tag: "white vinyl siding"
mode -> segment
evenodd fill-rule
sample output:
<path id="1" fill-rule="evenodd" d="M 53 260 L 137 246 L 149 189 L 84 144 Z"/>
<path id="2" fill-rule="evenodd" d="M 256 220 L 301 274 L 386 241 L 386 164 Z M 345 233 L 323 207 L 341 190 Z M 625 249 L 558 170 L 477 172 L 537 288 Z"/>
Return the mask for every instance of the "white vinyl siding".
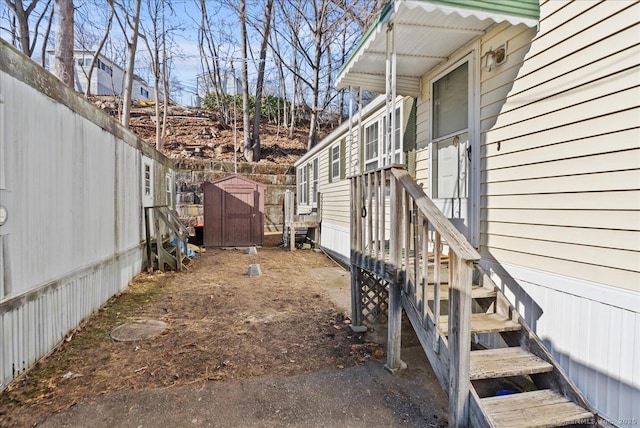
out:
<path id="1" fill-rule="evenodd" d="M 508 39 L 508 63 L 489 73 L 483 73 L 481 87 L 481 253 L 485 262 L 499 270 L 502 265 L 509 271 L 502 275 L 504 287 L 514 289 L 508 297 L 522 308 L 523 315 L 601 415 L 611 420 L 640 418 L 636 404 L 640 398 L 639 296 L 640 269 L 640 4 L 636 2 L 542 1 L 540 29 L 530 44 L 530 30 L 501 24 L 481 42 L 483 53 Z M 623 296 L 614 302 L 610 296 Z"/>
<path id="2" fill-rule="evenodd" d="M 525 61 L 493 126 L 487 133 L 483 150 L 482 192 L 485 210 L 502 212 L 483 217 L 501 218 L 482 225 L 483 253 L 495 256 L 497 250 L 505 262 L 542 265 L 536 258 L 543 258 L 558 273 L 623 288 L 634 289 L 640 281 L 640 228 L 626 224 L 612 224 L 607 214 L 633 216 L 640 208 L 640 135 L 638 131 L 640 84 L 638 41 L 638 7 L 624 2 L 606 2 L 602 4 L 569 5 L 558 9 L 546 2 L 542 9 L 553 8 L 555 13 L 541 20 L 541 31 L 532 44 Z M 552 217 L 555 211 L 565 211 L 571 209 L 576 222 L 547 226 L 542 218 Z M 483 90 L 497 91 L 495 83 L 484 81 Z M 636 28 L 616 32 L 634 23 Z M 533 214 L 528 216 L 516 215 L 524 210 Z M 522 255 L 532 255 L 528 263 Z M 484 115 L 488 122 L 492 115 Z"/>

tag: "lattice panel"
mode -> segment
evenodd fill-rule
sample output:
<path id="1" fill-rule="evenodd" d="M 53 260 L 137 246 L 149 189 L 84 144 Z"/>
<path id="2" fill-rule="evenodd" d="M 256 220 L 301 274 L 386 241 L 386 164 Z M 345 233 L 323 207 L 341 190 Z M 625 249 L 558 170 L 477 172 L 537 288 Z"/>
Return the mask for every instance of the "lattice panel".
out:
<path id="1" fill-rule="evenodd" d="M 358 280 L 362 298 L 362 313 L 363 321 L 370 323 L 387 323 L 388 295 L 388 285 L 386 281 L 371 273 L 362 269 L 359 269 Z"/>

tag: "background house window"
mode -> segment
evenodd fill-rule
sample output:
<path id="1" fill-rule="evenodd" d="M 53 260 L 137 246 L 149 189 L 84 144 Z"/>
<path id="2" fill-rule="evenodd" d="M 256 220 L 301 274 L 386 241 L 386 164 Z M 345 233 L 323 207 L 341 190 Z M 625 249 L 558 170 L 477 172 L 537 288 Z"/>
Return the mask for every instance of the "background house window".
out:
<path id="1" fill-rule="evenodd" d="M 311 169 L 312 174 L 311 199 L 313 207 L 317 207 L 318 199 L 318 194 L 317 196 L 318 188 L 318 174 L 319 176 L 318 169 L 318 158 L 314 158 L 312 162 L 312 171 Z"/>
<path id="2" fill-rule="evenodd" d="M 144 164 L 144 192 L 145 196 L 147 196 L 151 195 L 151 169 L 149 164 Z"/>
<path id="3" fill-rule="evenodd" d="M 340 161 L 340 145 L 336 143 L 331 149 L 331 179 L 340 179 L 340 172 L 341 168 Z"/>
<path id="4" fill-rule="evenodd" d="M 372 170 L 377 169 L 379 164 L 378 160 L 379 150 L 379 125 L 377 121 L 370 125 L 365 128 L 365 170 Z"/>
<path id="5" fill-rule="evenodd" d="M 170 173 L 168 173 L 167 172 L 165 182 L 166 180 L 166 202 L 168 206 L 172 206 L 172 178 Z"/>
<path id="6" fill-rule="evenodd" d="M 147 92 L 149 91 L 144 88 L 141 88 L 141 95 L 145 97 L 146 98 L 148 98 L 149 93 Z"/>
<path id="7" fill-rule="evenodd" d="M 308 183 L 307 179 L 308 175 L 308 166 L 304 165 L 299 168 L 298 173 L 298 201 L 299 205 L 308 205 Z"/>

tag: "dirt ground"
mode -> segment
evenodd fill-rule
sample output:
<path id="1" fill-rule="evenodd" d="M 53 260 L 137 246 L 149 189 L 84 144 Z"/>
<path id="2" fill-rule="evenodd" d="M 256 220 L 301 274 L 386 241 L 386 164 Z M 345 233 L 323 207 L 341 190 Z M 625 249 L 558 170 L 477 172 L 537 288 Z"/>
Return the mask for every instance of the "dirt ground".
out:
<path id="1" fill-rule="evenodd" d="M 282 249 L 263 249 L 253 256 L 239 250 L 209 250 L 193 260 L 188 273 L 142 274 L 135 278 L 126 291 L 110 300 L 65 339 L 63 344 L 0 395 L 0 426 L 15 427 L 32 426 L 45 418 L 90 398 L 113 393 L 167 387 L 177 387 L 260 377 L 288 377 L 324 370 L 342 369 L 372 360 L 383 361 L 385 357 L 383 348 L 352 332 L 345 314 L 335 308 L 311 271 L 317 268 L 336 266 L 327 257 L 311 251 L 288 252 Z M 158 337 L 135 342 L 116 342 L 109 337 L 112 329 L 126 322 L 145 318 L 160 320 L 168 324 L 167 330 Z M 259 263 L 263 274 L 254 278 L 245 275 L 249 265 Z"/>

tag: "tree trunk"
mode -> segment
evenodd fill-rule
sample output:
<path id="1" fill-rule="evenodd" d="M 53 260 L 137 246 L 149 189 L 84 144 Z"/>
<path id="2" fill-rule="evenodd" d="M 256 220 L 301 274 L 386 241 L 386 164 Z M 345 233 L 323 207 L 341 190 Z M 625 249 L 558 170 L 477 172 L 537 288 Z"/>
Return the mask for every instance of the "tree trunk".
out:
<path id="1" fill-rule="evenodd" d="M 121 124 L 127 128 L 129 127 L 129 123 L 130 115 L 133 84 L 136 53 L 139 31 L 141 0 L 135 0 L 135 6 L 131 39 L 127 43 L 128 47 L 126 68 L 125 73 L 122 117 Z"/>
<path id="2" fill-rule="evenodd" d="M 72 0 L 56 0 L 58 21 L 58 29 L 56 33 L 56 45 L 54 59 L 54 67 L 55 75 L 67 86 L 74 88 L 74 27 L 74 9 Z"/>
<path id="3" fill-rule="evenodd" d="M 260 60 L 259 64 L 256 88 L 254 116 L 252 148 L 253 154 L 253 160 L 257 162 L 260 160 L 260 128 L 261 112 L 262 98 L 266 56 L 267 50 L 267 44 L 269 36 L 271 19 L 271 14 L 274 0 L 267 0 L 265 8 L 265 14 L 262 38 L 260 50 Z"/>
<path id="4" fill-rule="evenodd" d="M 240 0 L 239 5 L 239 10 L 241 29 L 241 57 L 242 81 L 243 115 L 243 140 L 242 144 L 244 149 L 244 155 L 247 161 L 252 162 L 254 153 L 252 149 L 250 129 L 248 78 L 247 52 L 248 48 L 247 43 L 246 14 L 246 4 L 245 0 Z"/>
<path id="5" fill-rule="evenodd" d="M 91 95 L 91 84 L 93 71 L 95 67 L 96 62 L 110 34 L 110 30 L 113 20 L 115 10 L 111 9 L 110 13 L 105 30 L 105 32 L 92 58 L 89 68 L 88 72 L 86 75 L 87 81 L 87 85 L 85 89 L 85 96 L 88 97 Z"/>

